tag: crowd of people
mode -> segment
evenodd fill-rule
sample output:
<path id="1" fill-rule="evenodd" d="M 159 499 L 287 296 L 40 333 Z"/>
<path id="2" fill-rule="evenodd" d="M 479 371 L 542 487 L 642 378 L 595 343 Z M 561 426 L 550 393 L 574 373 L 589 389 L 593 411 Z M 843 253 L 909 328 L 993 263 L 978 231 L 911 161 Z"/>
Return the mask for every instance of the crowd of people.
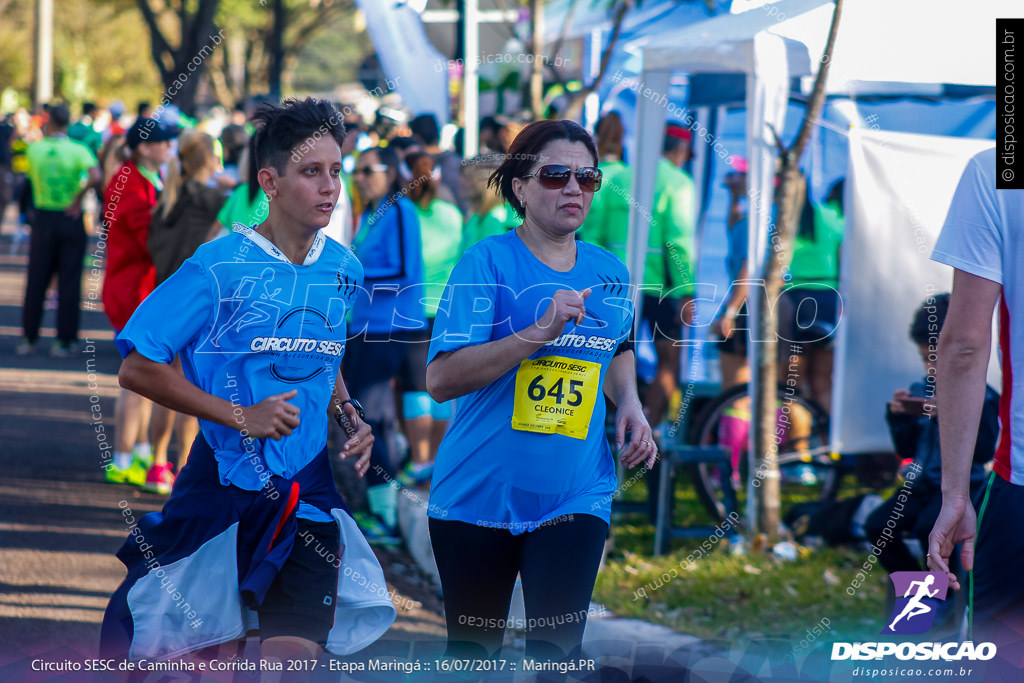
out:
<path id="1" fill-rule="evenodd" d="M 657 172 L 639 315 L 651 333 L 658 362 L 652 381 L 638 388 L 625 257 L 633 169 L 625 154 L 623 119 L 611 111 L 598 124 L 595 138 L 571 121 L 543 121 L 524 126 L 490 117 L 481 122 L 481 154 L 465 160 L 431 113 L 406 119 L 382 114 L 369 126 L 351 106 L 307 102 L 240 108 L 228 117 L 172 120 L 142 103 L 131 121 L 120 107 L 85 106 L 74 124 L 68 107 L 56 103 L 34 118 L 17 112 L 0 130 L 5 198 L 19 203 L 19 219 L 32 227 L 20 355 L 39 353 L 42 312 L 52 279 L 57 279 L 58 333 L 49 353 L 58 358 L 74 357 L 78 335 L 81 270 L 89 231 L 103 238 L 103 306 L 126 360 L 115 415 L 116 448 L 106 478 L 166 495 L 184 496 L 178 477 L 202 488 L 216 457 L 222 480 L 249 492 L 263 489 L 266 481 L 223 466 L 225 448 L 247 462 L 251 439 L 278 440 L 325 427 L 306 415 L 325 411 L 332 396 L 341 421 L 358 426 L 344 442 L 366 481 L 366 507 L 352 514 L 369 543 L 396 543 L 398 485 L 431 488 L 431 537 L 445 595 L 452 648 L 491 655 L 500 644 L 502 629 L 458 619 L 485 614 L 485 625 L 502 620 L 517 573 L 530 585 L 528 611 L 545 619 L 586 610 L 610 518 L 615 463 L 605 432 L 607 397 L 618 459 L 627 466 L 655 463 L 658 430 L 680 385 L 680 344 L 694 323 L 696 200 L 689 167 L 692 135 L 683 125 L 667 124 Z M 345 345 L 314 369 L 311 351 L 256 367 L 207 363 L 253 335 L 248 326 L 266 330 L 247 351 L 296 351 L 314 327 L 339 323 L 329 301 L 284 311 L 299 284 L 272 261 L 314 268 L 323 252 L 347 266 L 325 275 L 347 315 Z M 841 235 L 832 209 L 814 205 L 801 238 L 818 271 L 794 282 L 835 281 Z M 728 381 L 741 381 L 744 291 L 735 285 L 714 320 L 723 355 L 737 355 Z M 301 457 L 266 440 L 259 459 L 269 475 L 321 485 L 308 457 L 322 450 L 314 434 Z M 729 274 L 742 281 L 746 251 L 743 161 L 735 158 L 729 226 Z M 311 534 L 327 547 L 339 545 L 331 517 L 339 502 L 326 494 L 299 503 L 300 536 Z M 570 652 L 582 636 L 582 623 L 536 633 L 537 653 Z M 330 123 L 331 145 L 277 129 L 285 120 L 304 130 L 316 116 Z M 287 389 L 326 371 L 333 392 L 302 400 Z M 327 630 L 296 633 L 283 632 L 324 647 Z M 241 408 L 245 421 L 223 415 L 225 403 Z M 160 318 L 180 307 L 173 330 Z M 87 206 L 93 191 L 100 198 L 93 216 Z M 168 459 L 177 434 L 177 461 Z"/>

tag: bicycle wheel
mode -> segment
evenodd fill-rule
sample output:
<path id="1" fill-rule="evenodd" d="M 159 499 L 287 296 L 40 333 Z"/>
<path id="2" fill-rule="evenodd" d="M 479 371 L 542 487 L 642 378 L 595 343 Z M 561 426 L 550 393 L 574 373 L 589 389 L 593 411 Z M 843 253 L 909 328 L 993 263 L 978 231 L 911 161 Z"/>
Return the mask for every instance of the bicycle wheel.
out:
<path id="1" fill-rule="evenodd" d="M 777 391 L 777 427 L 772 439 L 776 445 L 780 474 L 780 494 L 783 517 L 789 506 L 799 502 L 835 499 L 843 476 L 837 462 L 828 451 L 829 415 L 815 402 L 780 385 Z M 749 388 L 746 383 L 730 389 L 708 404 L 695 419 L 688 435 L 688 443 L 694 445 L 717 445 L 729 449 L 732 462 L 732 476 L 725 473 L 720 466 L 708 463 L 693 464 L 691 472 L 698 498 L 712 516 L 720 521 L 726 518 L 722 485 L 732 486 L 740 509 L 744 509 L 750 472 L 748 447 L 751 424 Z"/>

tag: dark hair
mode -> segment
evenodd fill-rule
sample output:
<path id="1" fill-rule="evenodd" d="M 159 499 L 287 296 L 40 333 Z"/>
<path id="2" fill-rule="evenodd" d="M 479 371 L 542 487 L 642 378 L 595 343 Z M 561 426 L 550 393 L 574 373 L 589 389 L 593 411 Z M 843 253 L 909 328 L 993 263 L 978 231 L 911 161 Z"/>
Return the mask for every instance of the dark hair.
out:
<path id="1" fill-rule="evenodd" d="M 331 136 L 340 148 L 344 144 L 345 133 L 341 115 L 330 102 L 321 99 L 307 98 L 302 100 L 296 99 L 287 99 L 279 106 L 264 104 L 254 113 L 252 121 L 257 131 L 250 141 L 249 188 L 250 201 L 255 198 L 257 186 L 256 180 L 259 169 L 273 167 L 281 174 L 285 172 L 289 159 L 302 152 L 309 151 L 305 144 L 310 139 L 318 140 L 325 135 Z"/>
<path id="2" fill-rule="evenodd" d="M 612 155 L 621 159 L 623 155 L 623 146 L 624 128 L 619 112 L 611 111 L 599 120 L 595 130 L 598 152 L 601 157 Z"/>
<path id="3" fill-rule="evenodd" d="M 413 201 L 424 208 L 428 207 L 437 196 L 438 180 L 434 177 L 435 165 L 433 157 L 425 152 L 416 151 L 411 153 L 404 159 L 412 177 L 405 187 L 405 194 Z"/>
<path id="4" fill-rule="evenodd" d="M 910 337 L 917 345 L 932 345 L 944 325 L 949 306 L 950 298 L 950 293 L 943 293 L 928 298 L 916 311 L 909 331 Z"/>
<path id="5" fill-rule="evenodd" d="M 371 147 L 362 152 L 363 155 L 370 153 L 375 154 L 379 163 L 386 165 L 394 175 L 394 179 L 390 184 L 388 190 L 389 194 L 400 194 L 402 190 L 402 180 L 399 168 L 401 163 L 395 150 L 390 147 Z"/>
<path id="6" fill-rule="evenodd" d="M 508 203 L 513 207 L 519 218 L 524 218 L 525 214 L 524 208 L 512 190 L 512 179 L 524 177 L 531 171 L 536 161 L 540 160 L 540 152 L 550 142 L 561 140 L 582 143 L 591 154 L 595 167 L 598 163 L 598 153 L 593 139 L 587 131 L 572 120 L 544 120 L 531 123 L 524 127 L 511 143 L 505 159 L 489 178 L 488 185 L 499 191 Z"/>
<path id="7" fill-rule="evenodd" d="M 91 116 L 95 112 L 97 108 L 95 104 L 91 102 L 84 102 L 82 105 L 82 116 Z"/>
<path id="8" fill-rule="evenodd" d="M 417 116 L 410 122 L 409 126 L 414 136 L 418 136 L 425 146 L 433 146 L 439 144 L 440 138 L 440 131 L 436 117 L 432 114 L 428 113 Z"/>
<path id="9" fill-rule="evenodd" d="M 48 113 L 50 124 L 60 129 L 64 129 L 68 127 L 70 122 L 70 112 L 66 106 L 57 104 L 50 107 Z"/>
<path id="10" fill-rule="evenodd" d="M 496 133 L 504 127 L 494 116 L 484 116 L 479 123 L 479 131 L 489 130 Z"/>
<path id="11" fill-rule="evenodd" d="M 222 130 L 219 138 L 223 148 L 224 165 L 235 165 L 239 164 L 241 155 L 245 147 L 248 140 L 248 134 L 243 126 L 235 124 L 230 124 Z"/>
<path id="12" fill-rule="evenodd" d="M 142 101 L 138 103 L 137 110 L 137 116 L 142 117 L 145 110 L 151 109 L 151 104 L 147 101 Z"/>
<path id="13" fill-rule="evenodd" d="M 394 138 L 389 141 L 388 146 L 397 152 L 404 152 L 421 148 L 422 144 L 417 140 L 411 137 L 400 136 Z"/>

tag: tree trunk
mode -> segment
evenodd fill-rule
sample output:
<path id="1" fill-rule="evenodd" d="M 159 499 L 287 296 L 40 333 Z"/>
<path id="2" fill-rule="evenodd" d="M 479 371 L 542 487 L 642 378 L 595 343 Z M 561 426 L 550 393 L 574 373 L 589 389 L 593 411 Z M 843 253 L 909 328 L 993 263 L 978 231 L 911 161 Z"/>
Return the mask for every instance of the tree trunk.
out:
<path id="1" fill-rule="evenodd" d="M 287 15 L 283 0 L 274 0 L 273 11 L 273 21 L 269 37 L 267 42 L 269 53 L 268 86 L 270 95 L 279 100 L 282 95 L 282 77 L 285 66 L 284 34 L 287 22 Z"/>
<path id="2" fill-rule="evenodd" d="M 753 488 L 757 522 L 753 531 L 764 536 L 771 544 L 776 540 L 780 521 L 780 478 L 777 459 L 778 441 L 775 436 L 778 425 L 776 400 L 778 351 L 778 327 L 775 309 L 782 286 L 782 274 L 790 262 L 798 215 L 805 182 L 800 173 L 799 162 L 810 135 L 812 126 L 821 114 L 825 97 L 825 86 L 844 0 L 835 0 L 834 14 L 822 60 L 797 138 L 789 148 L 782 150 L 775 237 L 764 270 L 765 300 L 761 302 L 758 330 L 763 344 L 759 365 L 754 370 L 757 383 L 755 402 L 758 412 L 755 422 L 753 450 L 757 460 L 753 477 L 761 483 Z"/>
<path id="3" fill-rule="evenodd" d="M 189 116 L 194 114 L 197 94 L 210 52 L 223 43 L 223 34 L 216 30 L 214 19 L 220 0 L 199 0 L 193 13 L 189 14 L 183 7 L 177 13 L 179 24 L 179 37 L 177 49 L 172 46 L 160 27 L 160 19 L 148 0 L 136 0 L 150 33 L 151 45 L 151 55 L 160 73 L 164 88 L 159 105 L 173 103 Z"/>

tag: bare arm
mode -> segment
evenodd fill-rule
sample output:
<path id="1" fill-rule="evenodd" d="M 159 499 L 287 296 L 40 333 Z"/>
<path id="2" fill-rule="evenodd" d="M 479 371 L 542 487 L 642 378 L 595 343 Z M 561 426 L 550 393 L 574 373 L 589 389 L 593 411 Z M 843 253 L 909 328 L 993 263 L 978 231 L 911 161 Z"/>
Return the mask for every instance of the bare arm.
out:
<path id="1" fill-rule="evenodd" d="M 585 313 L 584 302 L 592 290 L 588 289 L 581 292 L 570 290 L 556 290 L 546 312 L 535 324 L 498 340 L 438 354 L 427 367 L 427 389 L 433 399 L 442 402 L 474 392 L 492 383 L 543 346 L 559 336 L 569 320 L 581 321 Z"/>
<path id="2" fill-rule="evenodd" d="M 100 195 L 103 179 L 103 173 L 101 168 L 97 165 L 88 169 L 88 180 L 84 187 L 76 194 L 71 203 L 64 212 L 70 215 L 76 217 L 81 214 L 81 204 L 85 195 L 90 189 L 94 189 Z"/>
<path id="3" fill-rule="evenodd" d="M 483 388 L 499 378 L 548 342 L 536 329 L 535 325 L 519 332 L 489 343 L 465 347 L 453 352 L 444 352 L 437 355 L 427 367 L 427 389 L 435 401 L 442 402 L 463 396 Z"/>
<path id="4" fill-rule="evenodd" d="M 962 542 L 961 559 L 966 570 L 972 570 L 977 520 L 970 498 L 969 478 L 986 388 L 986 376 L 991 346 L 991 325 L 993 310 L 1001 292 L 1001 284 L 955 269 L 950 306 L 940 337 L 938 357 L 936 398 L 941 419 L 939 424 L 942 467 L 942 507 L 929 538 L 928 565 L 931 570 L 946 573 L 954 590 L 959 588 L 958 578 L 949 569 L 949 559 L 956 544 Z"/>
<path id="5" fill-rule="evenodd" d="M 942 457 L 942 500 L 956 500 L 969 505 L 970 471 L 986 389 L 986 378 L 991 348 L 991 328 L 993 311 L 1001 292 L 1001 284 L 956 270 L 949 311 L 939 341 L 936 396 L 942 418 L 940 422 L 940 445 Z"/>
<path id="6" fill-rule="evenodd" d="M 631 350 L 619 354 L 612 359 L 605 377 L 604 386 L 604 392 L 608 398 L 619 409 L 632 403 L 640 406 L 636 381 L 635 362 L 635 353 Z"/>
<path id="7" fill-rule="evenodd" d="M 626 351 L 614 357 L 609 366 L 604 383 L 604 392 L 616 406 L 616 427 L 615 446 L 622 464 L 630 468 L 646 461 L 648 469 L 653 466 L 657 452 L 651 429 L 644 414 L 638 395 L 636 381 L 635 358 L 633 351 Z M 625 433 L 630 431 L 630 442 L 625 444 Z"/>
<path id="8" fill-rule="evenodd" d="M 712 332 L 726 339 L 730 337 L 734 329 L 736 317 L 747 296 L 747 287 L 746 280 L 748 276 L 747 263 L 744 259 L 736 281 L 732 285 L 730 296 L 727 302 L 726 308 L 716 320 L 712 322 Z"/>
<path id="9" fill-rule="evenodd" d="M 287 402 L 299 393 L 295 390 L 269 397 L 252 406 L 239 406 L 204 391 L 190 382 L 171 365 L 154 361 L 133 350 L 123 361 L 118 378 L 121 386 L 176 411 L 181 412 L 240 431 L 247 430 L 249 436 L 257 439 L 270 437 L 277 440 L 290 434 L 299 424 L 299 408 Z"/>

